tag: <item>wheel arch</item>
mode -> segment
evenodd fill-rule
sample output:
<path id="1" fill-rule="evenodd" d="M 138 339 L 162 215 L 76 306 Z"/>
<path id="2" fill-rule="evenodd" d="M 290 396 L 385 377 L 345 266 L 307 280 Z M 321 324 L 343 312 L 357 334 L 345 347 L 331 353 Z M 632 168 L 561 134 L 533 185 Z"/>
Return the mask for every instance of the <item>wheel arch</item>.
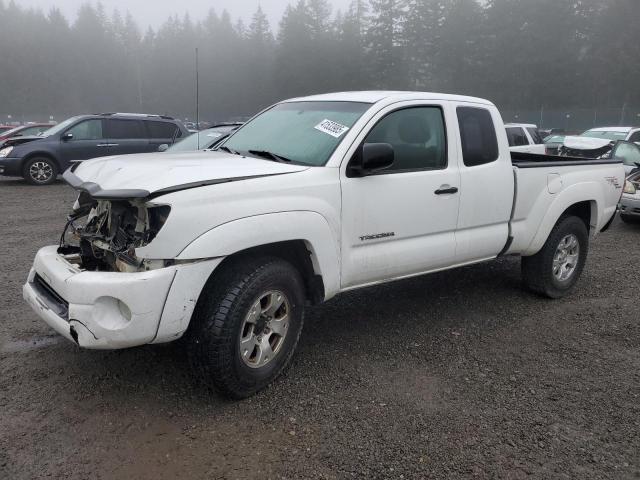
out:
<path id="1" fill-rule="evenodd" d="M 340 260 L 337 239 L 325 218 L 316 212 L 303 211 L 266 214 L 243 218 L 226 223 L 210 230 L 193 241 L 177 256 L 178 260 L 224 257 L 223 263 L 212 273 L 213 277 L 221 267 L 246 257 L 271 256 L 282 258 L 292 263 L 300 272 L 304 280 L 309 302 L 314 304 L 319 303 L 335 295 L 339 289 Z"/>
<path id="2" fill-rule="evenodd" d="M 538 228 L 529 246 L 523 253 L 524 257 L 536 254 L 544 245 L 552 230 L 559 221 L 566 216 L 573 215 L 581 219 L 591 235 L 595 235 L 598 231 L 605 215 L 603 206 L 605 199 L 600 190 L 596 188 L 589 188 L 585 191 L 585 185 L 580 186 L 576 185 L 575 188 L 571 188 L 564 191 L 559 195 L 549 207 Z"/>
<path id="3" fill-rule="evenodd" d="M 58 173 L 62 174 L 59 160 L 55 156 L 49 152 L 45 151 L 34 151 L 36 152 L 31 152 L 25 155 L 22 160 L 21 165 L 21 171 L 23 171 L 27 163 L 34 158 L 38 157 L 42 157 L 47 158 L 53 161 L 58 169 Z"/>

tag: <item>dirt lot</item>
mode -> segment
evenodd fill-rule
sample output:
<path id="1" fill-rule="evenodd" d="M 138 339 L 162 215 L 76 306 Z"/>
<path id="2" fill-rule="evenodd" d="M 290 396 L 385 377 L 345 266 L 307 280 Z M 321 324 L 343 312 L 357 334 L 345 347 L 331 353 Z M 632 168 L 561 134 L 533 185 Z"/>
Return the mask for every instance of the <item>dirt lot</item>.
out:
<path id="1" fill-rule="evenodd" d="M 309 311 L 293 367 L 270 388 L 252 399 L 233 404 L 203 390 L 190 377 L 183 352 L 177 344 L 110 352 L 82 351 L 54 334 L 22 301 L 21 289 L 36 249 L 56 241 L 74 193 L 62 184 L 44 188 L 30 187 L 19 180 L 0 180 L 0 229 L 3 248 L 0 266 L 0 479 L 62 478 L 66 479 L 289 478 L 640 478 L 640 228 L 618 222 L 592 245 L 591 257 L 577 290 L 567 299 L 551 302 L 520 290 L 519 260 L 513 258 L 350 293 Z"/>

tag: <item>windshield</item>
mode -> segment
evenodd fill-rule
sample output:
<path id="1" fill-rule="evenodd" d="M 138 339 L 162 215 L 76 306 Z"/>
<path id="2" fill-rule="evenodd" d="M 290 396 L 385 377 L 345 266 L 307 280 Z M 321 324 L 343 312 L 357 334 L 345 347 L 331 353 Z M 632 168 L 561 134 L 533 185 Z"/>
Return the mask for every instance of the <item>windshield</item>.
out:
<path id="1" fill-rule="evenodd" d="M 65 129 L 81 117 L 77 116 L 75 117 L 71 117 L 41 133 L 40 136 L 47 137 L 59 133 Z"/>
<path id="2" fill-rule="evenodd" d="M 166 151 L 172 153 L 186 151 L 192 151 L 209 148 L 221 137 L 237 128 L 236 126 L 224 126 L 222 127 L 217 127 L 205 130 L 192 134 L 168 148 Z"/>
<path id="3" fill-rule="evenodd" d="M 15 127 L 8 130 L 2 131 L 2 134 L 5 135 L 10 136 L 14 134 L 24 128 L 23 126 L 17 126 L 19 127 Z"/>
<path id="4" fill-rule="evenodd" d="M 234 151 L 251 155 L 250 150 L 268 152 L 301 164 L 320 166 L 325 164 L 346 133 L 371 105 L 366 103 L 348 102 L 308 102 L 290 102 L 277 105 L 258 116 L 244 126 L 225 142 L 224 146 Z"/>
<path id="5" fill-rule="evenodd" d="M 627 136 L 627 132 L 609 131 L 598 131 L 590 130 L 585 132 L 580 136 L 586 137 L 607 139 L 610 140 L 624 140 Z"/>

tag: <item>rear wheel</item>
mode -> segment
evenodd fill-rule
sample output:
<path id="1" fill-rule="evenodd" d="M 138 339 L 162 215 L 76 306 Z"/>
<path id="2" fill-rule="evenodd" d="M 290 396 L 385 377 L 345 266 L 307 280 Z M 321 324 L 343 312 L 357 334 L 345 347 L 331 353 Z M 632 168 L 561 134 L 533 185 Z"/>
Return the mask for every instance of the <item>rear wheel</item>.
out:
<path id="1" fill-rule="evenodd" d="M 54 161 L 49 158 L 43 157 L 35 157 L 29 160 L 28 160 L 23 169 L 23 178 L 28 182 L 34 185 L 48 185 L 54 183 L 58 174 L 58 168 Z"/>
<path id="2" fill-rule="evenodd" d="M 584 223 L 580 218 L 573 216 L 568 216 L 560 219 L 550 234 L 542 249 L 535 255 L 522 258 L 522 272 L 525 285 L 532 291 L 551 298 L 560 298 L 568 294 L 577 282 L 585 265 L 589 244 L 588 231 Z"/>
<path id="3" fill-rule="evenodd" d="M 298 271 L 289 263 L 281 259 L 264 257 L 247 259 L 227 266 L 209 281 L 195 311 L 188 334 L 188 353 L 191 365 L 203 382 L 225 395 L 237 399 L 248 397 L 264 388 L 279 375 L 291 359 L 303 325 L 304 292 L 302 279 Z"/>

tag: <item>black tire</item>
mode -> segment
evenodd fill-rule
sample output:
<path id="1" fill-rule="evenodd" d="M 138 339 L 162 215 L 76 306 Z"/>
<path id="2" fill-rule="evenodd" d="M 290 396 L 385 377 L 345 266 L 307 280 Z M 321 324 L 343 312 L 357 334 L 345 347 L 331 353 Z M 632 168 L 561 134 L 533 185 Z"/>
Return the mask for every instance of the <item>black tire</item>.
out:
<path id="1" fill-rule="evenodd" d="M 535 255 L 522 258 L 522 275 L 525 286 L 533 292 L 555 299 L 563 297 L 568 294 L 578 281 L 586 261 L 589 245 L 589 235 L 585 223 L 579 218 L 575 216 L 565 216 L 560 219 L 551 232 L 542 249 Z M 554 257 L 561 241 L 570 235 L 575 235 L 579 245 L 578 258 L 574 269 L 568 278 L 561 281 L 554 274 Z"/>
<path id="2" fill-rule="evenodd" d="M 267 257 L 256 258 L 248 257 L 222 267 L 221 271 L 214 274 L 205 287 L 192 318 L 186 341 L 189 360 L 194 371 L 203 382 L 225 396 L 235 399 L 246 398 L 265 388 L 280 375 L 292 357 L 302 329 L 305 300 L 303 282 L 299 272 L 289 263 L 279 258 Z M 287 330 L 277 350 L 266 365 L 250 367 L 242 357 L 240 340 L 246 327 L 245 318 L 265 292 L 282 292 L 286 299 L 289 318 Z"/>
<path id="3" fill-rule="evenodd" d="M 43 186 L 44 185 L 50 185 L 56 181 L 58 173 L 58 168 L 56 164 L 52 159 L 45 157 L 33 157 L 26 162 L 23 169 L 23 178 L 29 183 L 33 185 Z M 35 168 L 40 166 L 43 168 Z"/>

